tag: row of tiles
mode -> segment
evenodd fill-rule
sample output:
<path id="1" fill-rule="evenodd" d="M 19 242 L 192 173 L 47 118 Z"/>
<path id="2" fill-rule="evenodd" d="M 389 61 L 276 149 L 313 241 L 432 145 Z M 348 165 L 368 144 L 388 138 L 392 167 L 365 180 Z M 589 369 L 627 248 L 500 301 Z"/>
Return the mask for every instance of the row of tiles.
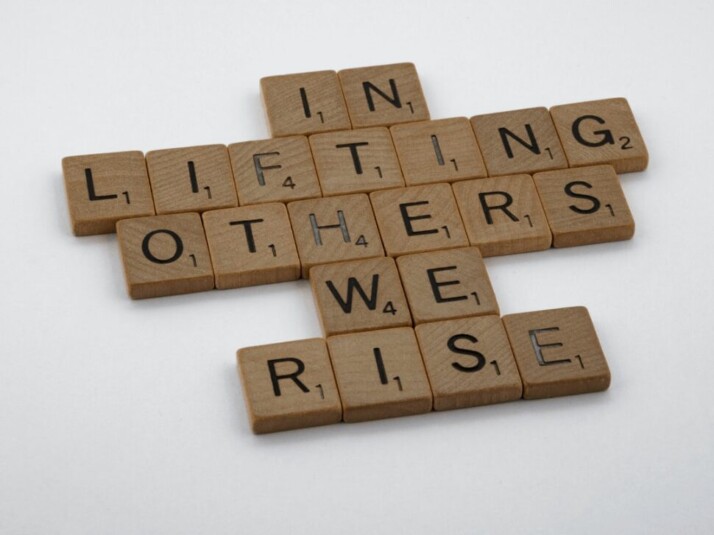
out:
<path id="1" fill-rule="evenodd" d="M 599 164 L 613 165 L 617 173 L 640 170 L 647 165 L 647 152 L 626 101 L 622 98 L 568 105 L 589 110 L 575 132 L 583 143 L 569 149 L 568 143 L 561 144 L 550 113 L 544 107 L 465 118 L 457 118 L 362 129 L 248 142 L 150 151 L 145 155 L 139 151 L 67 157 L 62 162 L 73 231 L 77 236 L 114 232 L 116 221 L 131 217 L 207 210 L 272 202 L 284 202 L 317 197 L 369 192 L 396 187 L 437 183 L 542 171 Z M 586 125 L 592 130 L 586 140 L 583 136 Z"/>
<path id="2" fill-rule="evenodd" d="M 237 352 L 238 367 L 251 426 L 255 433 L 265 433 L 341 422 L 356 422 L 491 404 L 519 399 L 534 399 L 606 390 L 610 383 L 610 372 L 588 311 L 582 306 L 509 315 L 472 317 L 422 324 L 414 328 L 397 328 L 332 336 L 325 339 L 313 339 L 244 348 Z"/>
<path id="3" fill-rule="evenodd" d="M 284 204 L 272 203 L 208 211 L 202 214 L 188 213 L 125 219 L 117 223 L 118 240 L 121 248 L 129 293 L 134 298 L 141 298 L 238 287 L 308 278 L 311 268 L 323 264 L 385 256 L 397 257 L 409 254 L 477 245 L 483 256 L 492 256 L 603 242 L 628 239 L 634 234 L 634 223 L 617 176 L 609 165 L 544 172 L 532 176 L 522 175 L 391 189 L 376 192 L 302 200 Z"/>

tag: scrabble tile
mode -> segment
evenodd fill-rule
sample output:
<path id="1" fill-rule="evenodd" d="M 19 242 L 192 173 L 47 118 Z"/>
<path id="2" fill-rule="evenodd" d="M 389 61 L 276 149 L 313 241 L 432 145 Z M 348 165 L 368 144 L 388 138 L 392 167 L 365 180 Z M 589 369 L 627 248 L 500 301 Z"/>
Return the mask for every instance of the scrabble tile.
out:
<path id="1" fill-rule="evenodd" d="M 325 196 L 352 193 L 360 193 L 389 188 L 404 186 L 400 165 L 392 141 L 389 130 L 383 127 L 374 128 L 327 133 L 310 136 L 310 143 L 322 191 Z"/>
<path id="2" fill-rule="evenodd" d="M 549 109 L 570 166 L 575 167 L 602 164 L 612 165 L 617 173 L 624 173 L 644 170 L 648 163 L 648 152 L 628 102 L 624 97 L 556 106 Z"/>
<path id="3" fill-rule="evenodd" d="M 264 77 L 260 80 L 261 92 L 270 130 L 271 136 L 277 137 L 347 129 L 351 128 L 350 122 L 341 87 L 335 70 L 322 71 Z"/>
<path id="4" fill-rule="evenodd" d="M 343 421 L 356 422 L 424 413 L 432 409 L 432 396 L 413 328 L 398 328 L 332 336 L 326 339 L 343 407 Z"/>
<path id="5" fill-rule="evenodd" d="M 525 399 L 534 399 L 601 391 L 607 389 L 610 383 L 610 372 L 589 314 L 585 307 L 564 308 L 508 315 L 503 317 L 503 322 L 507 332 L 523 383 Z"/>
<path id="6" fill-rule="evenodd" d="M 418 323 L 471 316 L 498 314 L 499 308 L 484 264 L 478 248 L 474 247 L 463 248 L 402 256 L 396 260 L 414 322 Z"/>
<path id="7" fill-rule="evenodd" d="M 233 288 L 295 280 L 300 278 L 300 264 L 286 208 L 282 203 L 273 203 L 203 212 L 203 221 L 214 271 L 216 288 L 220 289 Z"/>
<path id="8" fill-rule="evenodd" d="M 314 265 L 358 259 L 384 256 L 384 251 L 368 197 L 364 194 L 349 195 L 299 201 L 288 203 L 288 211 L 302 267 L 302 278 L 308 278 L 310 269 Z"/>
<path id="9" fill-rule="evenodd" d="M 463 181 L 452 185 L 454 193 L 465 227 L 471 245 L 478 246 L 483 257 L 503 255 L 548 249 L 551 245 L 552 237 L 540 200 L 530 175 L 511 175 L 502 177 Z"/>
<path id="10" fill-rule="evenodd" d="M 143 153 L 139 151 L 124 152 L 66 157 L 62 161 L 65 186 L 73 232 L 78 236 L 113 233 L 118 220 L 126 218 L 154 215 L 154 206 Z"/>
<path id="11" fill-rule="evenodd" d="M 228 146 L 235 184 L 240 205 L 247 205 L 271 202 L 285 202 L 302 199 L 320 197 L 321 193 L 308 141 L 305 136 L 291 136 L 281 138 L 235 143 Z"/>
<path id="12" fill-rule="evenodd" d="M 544 107 L 540 107 L 475 116 L 470 119 L 490 177 L 565 168 L 568 164 L 548 110 Z"/>
<path id="13" fill-rule="evenodd" d="M 189 293 L 214 289 L 214 277 L 209 253 L 200 216 L 195 213 L 180 214 L 137 218 L 122 220 L 117 223 L 117 236 L 120 247 L 128 291 L 131 298 L 138 299 Z"/>
<path id="14" fill-rule="evenodd" d="M 374 126 L 387 126 L 399 123 L 428 120 L 430 116 L 415 66 L 411 63 L 396 64 L 346 69 L 338 73 L 353 129 Z"/>
<path id="15" fill-rule="evenodd" d="M 553 246 L 558 247 L 566 247 L 630 239 L 634 233 L 635 225 L 621 187 L 619 179 L 611 166 L 594 166 L 534 174 L 534 180 L 553 235 Z"/>
<path id="16" fill-rule="evenodd" d="M 311 269 L 310 279 L 321 323 L 325 336 L 368 330 L 412 325 L 410 312 L 394 260 L 387 257 L 369 259 L 315 266 Z"/>
<path id="17" fill-rule="evenodd" d="M 145 155 L 157 214 L 166 214 L 193 211 L 203 212 L 207 210 L 237 206 L 236 192 L 227 149 L 224 145 L 208 145 L 201 146 L 150 151 Z"/>
<path id="18" fill-rule="evenodd" d="M 434 398 L 434 409 L 438 411 L 485 405 L 520 399 L 522 395 L 522 383 L 505 330 L 498 316 L 482 316 L 435 322 L 418 325 L 415 330 Z"/>
<path id="19" fill-rule="evenodd" d="M 342 413 L 341 404 L 325 342 L 318 338 L 243 348 L 237 352 L 238 367 L 251 426 L 254 433 L 260 434 L 337 423 L 341 421 Z"/>
<path id="20" fill-rule="evenodd" d="M 487 172 L 470 123 L 465 117 L 404 124 L 392 126 L 390 130 L 407 185 L 418 185 L 442 182 L 452 182 L 464 179 L 486 177 Z"/>
<path id="21" fill-rule="evenodd" d="M 410 253 L 451 248 L 469 245 L 450 185 L 446 184 L 434 184 L 374 192 L 370 197 L 385 248 L 389 256 L 397 256 Z"/>

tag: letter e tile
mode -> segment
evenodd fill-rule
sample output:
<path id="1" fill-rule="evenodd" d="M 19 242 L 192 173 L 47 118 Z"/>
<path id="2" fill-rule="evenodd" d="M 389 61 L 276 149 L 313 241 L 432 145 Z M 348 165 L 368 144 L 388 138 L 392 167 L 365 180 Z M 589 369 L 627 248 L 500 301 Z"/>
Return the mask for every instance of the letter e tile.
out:
<path id="1" fill-rule="evenodd" d="M 534 399 L 601 391 L 607 389 L 610 383 L 610 372 L 588 311 L 585 307 L 564 308 L 515 314 L 504 316 L 503 320 L 523 382 L 525 399 Z"/>

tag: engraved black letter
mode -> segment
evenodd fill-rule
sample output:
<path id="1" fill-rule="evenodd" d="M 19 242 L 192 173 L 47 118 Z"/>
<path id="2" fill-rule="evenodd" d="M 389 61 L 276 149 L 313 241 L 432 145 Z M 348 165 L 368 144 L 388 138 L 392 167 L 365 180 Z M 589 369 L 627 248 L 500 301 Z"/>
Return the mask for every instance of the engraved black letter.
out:
<path id="1" fill-rule="evenodd" d="M 566 195 L 575 198 L 588 199 L 592 204 L 592 206 L 588 208 L 580 208 L 574 205 L 570 205 L 569 208 L 573 211 L 580 214 L 591 214 L 598 211 L 601 205 L 599 199 L 593 196 L 581 193 L 577 193 L 573 191 L 573 186 L 583 186 L 589 189 L 592 189 L 592 185 L 584 181 L 574 181 L 567 184 L 564 189 Z"/>
<path id="2" fill-rule="evenodd" d="M 461 281 L 457 279 L 446 281 L 438 282 L 435 277 L 434 273 L 444 271 L 456 270 L 458 266 L 447 266 L 443 267 L 427 269 L 427 273 L 433 294 L 437 303 L 459 301 L 468 299 L 468 296 L 464 295 L 451 297 L 443 297 L 439 288 L 442 286 L 458 285 Z"/>
<path id="3" fill-rule="evenodd" d="M 455 343 L 459 340 L 467 340 L 472 343 L 476 343 L 478 342 L 477 338 L 467 334 L 456 334 L 448 339 L 447 346 L 452 352 L 460 354 L 469 355 L 475 358 L 477 361 L 475 365 L 468 367 L 456 362 L 452 362 L 452 366 L 459 371 L 464 372 L 476 372 L 482 369 L 486 363 L 485 357 L 478 351 L 457 347 Z"/>
<path id="4" fill-rule="evenodd" d="M 375 310 L 377 303 L 377 298 L 379 278 L 379 274 L 373 274 L 371 285 L 370 297 L 368 298 L 365 292 L 355 277 L 349 277 L 347 287 L 347 299 L 343 299 L 339 292 L 332 281 L 326 281 L 326 285 L 344 312 L 348 314 L 352 311 L 353 292 L 356 290 L 369 310 Z"/>
<path id="5" fill-rule="evenodd" d="M 370 82 L 363 82 L 363 87 L 367 100 L 368 106 L 370 111 L 375 111 L 375 107 L 371 92 L 374 91 L 391 104 L 397 108 L 401 108 L 402 107 L 395 80 L 393 79 L 389 79 L 390 88 L 392 93 L 391 97 L 382 91 Z"/>
<path id="6" fill-rule="evenodd" d="M 491 210 L 502 210 L 513 222 L 518 222 L 519 220 L 513 213 L 508 210 L 508 208 L 513 202 L 513 198 L 509 193 L 500 191 L 493 191 L 491 192 L 483 192 L 479 193 L 479 198 L 486 220 L 489 225 L 493 224 L 493 219 L 491 215 Z M 502 204 L 490 205 L 487 202 L 487 196 L 496 196 L 498 195 L 502 196 L 505 200 Z"/>
<path id="7" fill-rule="evenodd" d="M 250 253 L 255 253 L 256 249 L 254 237 L 252 229 L 252 224 L 255 223 L 263 222 L 263 219 L 255 219 L 251 220 L 232 221 L 228 224 L 233 225 L 242 225 L 245 231 L 248 248 Z"/>
<path id="8" fill-rule="evenodd" d="M 366 142 L 357 142 L 353 143 L 340 144 L 335 146 L 337 148 L 349 148 L 356 174 L 362 174 L 363 172 L 361 161 L 358 154 L 357 147 L 362 146 L 366 146 L 370 143 Z"/>
<path id="9" fill-rule="evenodd" d="M 582 136 L 580 130 L 580 126 L 581 122 L 587 119 L 593 120 L 600 124 L 605 124 L 605 120 L 595 115 L 584 115 L 575 120 L 572 126 L 572 133 L 575 139 L 581 144 L 590 147 L 599 147 L 608 144 L 614 144 L 614 139 L 610 130 L 604 130 L 592 131 L 593 134 L 602 136 L 601 140 L 594 142 L 585 140 Z"/>
<path id="10" fill-rule="evenodd" d="M 180 258 L 183 252 L 183 243 L 179 235 L 172 231 L 167 229 L 159 229 L 150 232 L 145 236 L 142 242 L 142 251 L 145 257 L 152 262 L 159 264 L 167 264 L 175 261 Z M 171 257 L 164 259 L 159 259 L 151 253 L 149 246 L 150 241 L 153 236 L 161 233 L 166 234 L 174 240 L 175 244 L 175 252 Z"/>
<path id="11" fill-rule="evenodd" d="M 432 215 L 426 214 L 428 215 L 410 216 L 407 209 L 411 206 L 425 205 L 430 203 L 427 201 L 416 201 L 418 202 L 403 203 L 399 205 L 400 210 L 405 226 L 406 231 L 408 236 L 438 233 L 438 229 L 431 229 L 416 231 L 413 228 L 411 222 L 415 220 L 430 219 Z"/>
<path id="12" fill-rule="evenodd" d="M 531 126 L 530 124 L 524 124 L 525 128 L 529 138 L 530 144 L 506 128 L 504 127 L 499 128 L 499 133 L 506 152 L 509 159 L 513 159 L 514 155 L 507 136 L 509 136 L 526 148 L 535 154 L 539 155 L 541 152 Z"/>
<path id="13" fill-rule="evenodd" d="M 281 392 L 279 382 L 280 379 L 292 379 L 295 383 L 304 393 L 308 393 L 309 389 L 297 378 L 305 369 L 305 365 L 299 358 L 288 357 L 287 358 L 273 359 L 267 361 L 274 393 L 276 397 L 281 396 Z M 291 362 L 297 365 L 297 370 L 292 373 L 282 375 L 278 375 L 276 369 L 276 363 Z"/>

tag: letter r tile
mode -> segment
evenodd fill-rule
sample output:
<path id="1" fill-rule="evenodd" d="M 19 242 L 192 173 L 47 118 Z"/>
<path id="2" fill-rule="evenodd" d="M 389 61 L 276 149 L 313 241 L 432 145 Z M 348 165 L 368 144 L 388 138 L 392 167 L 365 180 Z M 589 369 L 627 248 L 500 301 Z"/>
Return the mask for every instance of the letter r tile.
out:
<path id="1" fill-rule="evenodd" d="M 534 399 L 601 391 L 610 386 L 610 372 L 588 311 L 585 307 L 571 307 L 508 315 L 503 317 L 503 322 L 509 338 L 523 383 L 525 399 Z"/>
<path id="2" fill-rule="evenodd" d="M 309 339 L 297 341 L 242 348 L 237 353 L 238 368 L 251 426 L 254 433 L 260 434 L 337 423 L 341 421 L 342 409 L 329 356 L 324 339 Z"/>

